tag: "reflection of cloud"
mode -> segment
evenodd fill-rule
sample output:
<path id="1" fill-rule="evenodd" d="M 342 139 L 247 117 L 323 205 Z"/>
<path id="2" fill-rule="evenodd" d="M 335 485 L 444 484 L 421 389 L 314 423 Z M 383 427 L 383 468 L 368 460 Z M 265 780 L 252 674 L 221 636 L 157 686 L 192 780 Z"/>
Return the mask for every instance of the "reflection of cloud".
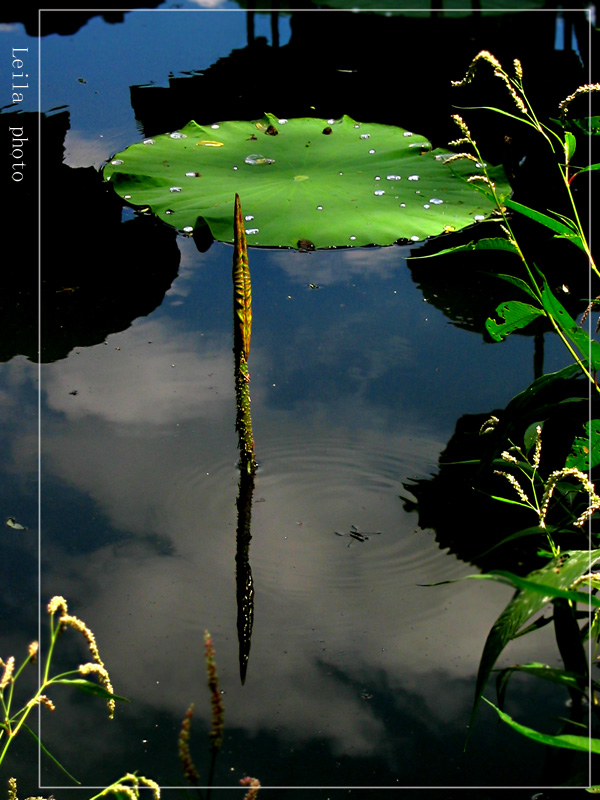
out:
<path id="1" fill-rule="evenodd" d="M 122 131 L 106 129 L 92 136 L 83 131 L 76 129 L 69 129 L 66 133 L 64 163 L 73 168 L 94 166 L 98 170 L 108 159 L 116 151 L 127 144 L 122 142 Z"/>
<path id="2" fill-rule="evenodd" d="M 219 414 L 224 398 L 231 393 L 233 358 L 230 351 L 198 333 L 182 335 L 174 342 L 160 323 L 143 321 L 124 335 L 111 336 L 103 347 L 78 349 L 66 362 L 63 369 L 44 370 L 42 384 L 49 408 L 67 415 L 71 420 L 91 414 L 113 422 L 132 423 L 140 425 L 179 422 L 196 416 L 201 406 L 203 416 L 210 417 Z"/>
<path id="3" fill-rule="evenodd" d="M 432 470 L 444 443 L 421 407 L 394 396 L 376 397 L 366 389 L 398 369 L 410 376 L 404 391 L 411 395 L 410 374 L 409 320 L 404 312 L 403 286 L 396 275 L 398 294 L 386 314 L 372 323 L 361 302 L 353 303 L 352 287 L 344 294 L 349 308 L 319 323 L 320 341 L 313 337 L 307 312 L 321 296 L 309 292 L 298 316 L 277 328 L 257 325 L 251 357 L 254 434 L 258 461 L 250 554 L 255 590 L 255 615 L 247 682 L 240 687 L 236 631 L 235 535 L 237 483 L 231 335 L 210 329 L 204 334 L 184 328 L 179 312 L 170 321 L 163 309 L 99 346 L 72 352 L 67 359 L 44 367 L 42 388 L 50 410 L 42 424 L 43 481 L 68 487 L 69 508 L 61 508 L 60 495 L 43 524 L 44 594 L 63 593 L 96 634 L 116 690 L 134 701 L 114 720 L 124 741 L 129 730 L 170 714 L 179 719 L 194 699 L 198 720 L 208 724 L 209 709 L 202 675 L 202 629 L 213 634 L 226 709 L 226 728 L 253 737 L 270 731 L 291 748 L 323 740 L 335 758 L 355 754 L 398 760 L 390 745 L 413 733 L 398 733 L 382 706 L 410 694 L 432 736 L 463 717 L 485 637 L 510 593 L 507 587 L 474 581 L 427 588 L 421 585 L 457 578 L 472 571 L 441 551 L 402 507 L 403 481 Z M 330 261 L 327 253 L 303 255 L 331 272 L 332 281 L 352 270 L 385 277 L 398 252 L 388 248 L 372 252 L 372 267 L 359 250 Z M 217 271 L 194 272 L 193 244 L 183 239 L 182 250 L 192 289 L 189 303 L 210 286 Z M 95 509 L 94 529 L 100 540 L 62 523 L 78 513 L 78 503 Z M 361 543 L 347 537 L 350 526 L 382 532 Z M 87 553 L 73 555 L 69 536 L 80 535 Z M 324 397 L 326 381 L 339 381 L 341 389 Z M 230 270 L 230 249 L 213 251 Z M 295 259 L 272 254 L 284 269 Z M 285 383 L 290 387 L 287 401 L 276 394 Z M 182 283 L 178 296 L 185 296 L 190 285 Z M 394 327 L 399 315 L 406 326 Z"/>
<path id="4" fill-rule="evenodd" d="M 274 265 L 278 266 L 294 281 L 305 284 L 309 282 L 321 284 L 325 286 L 337 283 L 346 283 L 351 277 L 372 278 L 385 278 L 392 268 L 397 268 L 414 248 L 391 246 L 372 248 L 366 247 L 304 253 L 292 250 L 272 251 L 269 259 Z M 343 256 L 343 269 L 340 269 L 340 256 Z"/>

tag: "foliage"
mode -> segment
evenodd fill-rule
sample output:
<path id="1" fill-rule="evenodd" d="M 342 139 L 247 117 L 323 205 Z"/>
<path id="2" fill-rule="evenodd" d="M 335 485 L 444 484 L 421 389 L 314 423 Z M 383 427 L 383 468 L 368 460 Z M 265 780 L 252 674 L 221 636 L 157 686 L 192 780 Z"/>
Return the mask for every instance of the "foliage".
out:
<path id="1" fill-rule="evenodd" d="M 307 118 L 283 120 L 269 114 L 257 121 L 229 121 L 206 127 L 191 121 L 179 131 L 139 142 L 116 154 L 103 170 L 104 177 L 124 200 L 136 207 L 150 207 L 159 218 L 182 231 L 191 232 L 208 225 L 215 239 L 232 243 L 231 202 L 237 192 L 245 209 L 246 234 L 251 245 L 282 246 L 304 249 L 375 244 L 388 245 L 399 239 L 416 241 L 448 229 L 457 230 L 490 215 L 495 205 L 466 178 L 482 171 L 481 165 L 462 162 L 451 173 L 443 164 L 452 154 L 447 150 L 434 150 L 426 137 L 395 127 L 374 123 L 359 123 L 347 116 L 334 120 Z M 498 197 L 504 199 L 510 191 L 502 168 L 487 168 L 496 182 Z"/>
<path id="2" fill-rule="evenodd" d="M 541 225 L 557 239 L 566 239 L 585 254 L 590 270 L 590 280 L 600 277 L 600 273 L 594 261 L 573 194 L 571 184 L 576 175 L 600 168 L 599 164 L 576 166 L 573 161 L 576 150 L 576 136 L 568 130 L 557 131 L 539 121 L 524 91 L 522 66 L 518 60 L 514 60 L 514 75 L 509 75 L 495 57 L 486 51 L 481 51 L 471 63 L 463 80 L 452 83 L 456 86 L 462 86 L 472 81 L 479 66 L 484 62 L 493 67 L 495 76 L 503 81 L 519 114 L 492 107 L 481 107 L 509 117 L 533 129 L 542 137 L 554 158 L 572 215 L 568 217 L 556 212 L 545 213 L 503 196 L 481 156 L 476 142 L 463 118 L 457 114 L 453 117 L 463 136 L 449 144 L 456 146 L 468 145 L 473 152 L 461 152 L 446 160 L 450 168 L 464 160 L 482 163 L 482 174 L 466 178 L 470 182 L 476 182 L 494 203 L 502 220 L 501 228 L 505 236 L 445 249 L 442 253 L 495 249 L 512 252 L 520 259 L 523 269 L 522 277 L 503 276 L 528 295 L 530 302 L 524 303 L 522 299 L 509 299 L 495 308 L 498 320 L 490 318 L 485 325 L 492 340 L 500 341 L 513 331 L 525 327 L 540 317 L 546 317 L 596 391 L 598 387 L 594 377 L 600 368 L 600 346 L 585 329 L 578 325 L 551 290 L 545 277 L 536 264 L 527 257 L 511 226 L 510 211 L 515 211 Z M 560 104 L 561 120 L 565 122 L 570 103 L 579 95 L 600 90 L 600 84 L 581 86 Z M 594 303 L 590 297 L 586 318 Z"/>
<path id="3" fill-rule="evenodd" d="M 0 681 L 0 703 L 4 720 L 0 725 L 0 745 L 6 739 L 0 751 L 0 766 L 11 744 L 21 729 L 25 729 L 35 740 L 46 755 L 75 783 L 79 783 L 48 751 L 31 728 L 25 723 L 32 709 L 43 704 L 52 710 L 56 707 L 46 692 L 53 686 L 59 684 L 67 684 L 84 692 L 97 695 L 107 700 L 110 719 L 115 712 L 115 700 L 130 702 L 114 694 L 109 675 L 99 653 L 93 633 L 79 618 L 68 614 L 67 603 L 63 597 L 53 597 L 47 607 L 50 618 L 50 641 L 39 689 L 33 697 L 17 710 L 13 710 L 15 685 L 18 678 L 28 664 L 35 662 L 38 652 L 38 642 L 29 645 L 28 656 L 15 672 L 15 660 L 12 656 L 5 662 L 0 660 L 0 665 L 5 669 Z M 72 628 L 81 633 L 87 643 L 93 660 L 80 666 L 78 670 L 74 670 L 51 676 L 50 671 L 53 652 L 58 636 L 67 628 Z M 93 675 L 97 677 L 98 683 L 79 677 L 70 676 L 82 676 Z"/>
<path id="4" fill-rule="evenodd" d="M 577 140 L 566 119 L 570 103 L 579 95 L 600 90 L 600 84 L 582 86 L 560 104 L 559 132 L 539 121 L 524 92 L 521 62 L 514 60 L 514 75 L 509 75 L 494 56 L 483 50 L 473 60 L 464 79 L 453 84 L 459 87 L 471 81 L 481 63 L 491 65 L 497 78 L 503 81 L 518 111 L 517 115 L 498 108 L 489 109 L 531 127 L 542 137 L 556 164 L 571 212 L 569 217 L 550 210 L 541 211 L 499 195 L 493 177 L 482 160 L 476 142 L 461 115 L 453 116 L 463 135 L 450 145 L 467 145 L 473 152 L 460 152 L 446 162 L 450 168 L 464 159 L 484 164 L 481 175 L 466 179 L 477 183 L 495 204 L 502 221 L 503 237 L 489 238 L 442 250 L 439 254 L 499 250 L 520 261 L 521 275 L 498 275 L 518 290 L 518 299 L 509 299 L 496 307 L 496 318 L 487 319 L 486 328 L 491 340 L 498 342 L 537 319 L 546 318 L 571 354 L 574 364 L 554 374 L 543 375 L 510 402 L 501 418 L 494 415 L 481 427 L 481 436 L 493 435 L 487 457 L 478 462 L 482 472 L 492 471 L 510 487 L 506 492 L 491 494 L 493 500 L 534 512 L 536 524 L 514 530 L 487 552 L 526 536 L 544 537 L 549 549 L 538 549 L 539 556 L 548 559 L 542 567 L 522 576 L 506 570 L 492 570 L 469 579 L 501 581 L 515 588 L 515 593 L 490 630 L 480 659 L 470 724 L 471 729 L 482 699 L 494 707 L 502 721 L 524 736 L 550 746 L 600 753 L 600 740 L 583 736 L 568 734 L 548 735 L 516 722 L 502 710 L 508 681 L 516 672 L 549 681 L 568 690 L 574 703 L 571 724 L 582 725 L 577 716 L 584 696 L 593 707 L 596 682 L 589 682 L 586 643 L 598 646 L 600 602 L 595 593 L 600 583 L 592 568 L 600 559 L 600 549 L 588 549 L 588 539 L 582 530 L 581 549 L 560 549 L 565 538 L 588 525 L 591 542 L 593 536 L 590 520 L 600 506 L 600 499 L 590 478 L 591 469 L 600 463 L 600 419 L 590 419 L 573 439 L 569 453 L 553 471 L 542 475 L 542 431 L 546 422 L 586 399 L 578 392 L 564 391 L 578 371 L 586 377 L 590 394 L 599 391 L 595 376 L 600 368 L 600 346 L 586 329 L 579 326 L 555 295 L 538 264 L 525 252 L 511 226 L 511 212 L 531 220 L 555 238 L 568 241 L 585 254 L 590 274 L 590 285 L 599 275 L 571 188 L 575 175 L 599 169 L 600 164 L 574 165 Z M 550 623 L 554 625 L 557 646 L 564 663 L 564 670 L 536 662 L 500 669 L 496 687 L 500 707 L 495 706 L 483 696 L 489 678 L 501 653 L 510 641 Z M 588 318 L 596 300 L 591 299 L 581 322 Z M 538 616 L 551 603 L 552 616 Z M 581 627 L 580 618 L 588 621 Z"/>

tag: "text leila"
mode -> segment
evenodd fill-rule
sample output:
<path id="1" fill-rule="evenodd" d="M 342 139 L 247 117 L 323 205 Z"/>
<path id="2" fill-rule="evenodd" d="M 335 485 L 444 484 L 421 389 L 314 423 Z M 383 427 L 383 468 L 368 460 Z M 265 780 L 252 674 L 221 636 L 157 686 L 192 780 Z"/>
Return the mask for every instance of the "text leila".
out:
<path id="1" fill-rule="evenodd" d="M 24 72 L 24 62 L 22 56 L 28 53 L 28 48 L 12 48 L 12 103 L 21 103 L 24 99 L 24 93 L 16 90 L 28 89 L 29 85 L 27 81 L 29 75 Z M 12 137 L 12 148 L 11 153 L 13 161 L 12 168 L 12 181 L 19 182 L 23 180 L 23 169 L 25 168 L 24 157 L 24 143 L 28 141 L 24 136 L 23 127 L 8 127 Z"/>

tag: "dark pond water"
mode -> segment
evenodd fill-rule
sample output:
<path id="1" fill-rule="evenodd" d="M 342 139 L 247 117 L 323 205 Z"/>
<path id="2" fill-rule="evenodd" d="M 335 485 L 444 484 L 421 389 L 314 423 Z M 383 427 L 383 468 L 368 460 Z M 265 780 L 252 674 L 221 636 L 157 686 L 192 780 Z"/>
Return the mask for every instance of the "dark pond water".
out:
<path id="1" fill-rule="evenodd" d="M 265 110 L 286 116 L 346 114 L 418 130 L 441 144 L 453 137 L 447 84 L 482 46 L 527 59 L 526 39 L 537 29 L 552 70 L 564 65 L 545 15 L 523 16 L 509 49 L 504 26 L 487 18 L 467 29 L 440 29 L 441 20 L 311 12 L 254 16 L 254 43 L 249 38 L 247 13 L 231 10 L 132 11 L 115 23 L 96 16 L 65 34 L 68 15 L 50 14 L 41 45 L 42 179 L 42 365 L 38 376 L 34 315 L 38 291 L 17 274 L 11 278 L 0 385 L 2 453 L 1 509 L 29 529 L 3 532 L 1 655 L 21 655 L 38 629 L 38 499 L 41 503 L 40 608 L 56 593 L 93 629 L 117 693 L 130 699 L 109 723 L 102 702 L 56 690 L 57 711 L 42 715 L 42 739 L 85 786 L 103 786 L 135 769 L 166 787 L 185 786 L 177 757 L 177 732 L 187 707 L 195 702 L 192 747 L 200 773 L 207 775 L 210 710 L 203 655 L 203 630 L 212 633 L 225 711 L 225 738 L 215 771 L 215 786 L 233 787 L 248 773 L 270 787 L 329 787 L 328 798 L 344 787 L 414 787 L 480 787 L 544 787 L 544 750 L 498 726 L 491 712 L 482 711 L 466 754 L 462 753 L 481 648 L 490 627 L 511 594 L 509 588 L 470 581 L 430 588 L 421 585 L 461 578 L 476 569 L 442 549 L 405 506 L 405 482 L 431 475 L 460 418 L 501 408 L 533 379 L 534 343 L 530 336 L 513 336 L 500 346 L 484 343 L 476 312 L 490 297 L 475 295 L 477 276 L 444 274 L 440 287 L 407 266 L 408 248 L 395 247 L 309 252 L 250 250 L 254 319 L 250 360 L 252 409 L 257 461 L 250 555 L 255 594 L 252 642 L 245 685 L 239 679 L 236 594 L 237 455 L 231 321 L 231 247 L 217 242 L 201 253 L 194 242 L 126 209 L 101 184 L 98 169 L 113 153 L 146 136 L 172 130 L 187 122 L 261 117 Z M 507 703 L 508 712 L 540 727 L 564 712 L 566 698 L 539 685 L 517 681 Z M 22 782 L 21 793 L 37 794 L 35 747 L 16 741 L 9 766 Z M 551 638 L 540 631 L 532 655 L 529 642 L 514 642 L 501 663 L 532 659 L 557 662 Z M 1 28 L 3 48 L 38 46 L 17 24 Z M 56 666 L 79 664 L 83 649 L 65 635 Z M 568 363 L 556 343 L 546 336 L 544 369 L 549 372 Z M 42 757 L 41 786 L 66 787 L 66 778 Z M 34 93 L 25 100 L 16 124 L 36 125 Z M 362 542 L 347 536 L 352 527 L 381 533 Z M 481 136 L 495 146 L 494 131 L 488 125 Z M 533 83 L 543 81 L 531 58 Z"/>

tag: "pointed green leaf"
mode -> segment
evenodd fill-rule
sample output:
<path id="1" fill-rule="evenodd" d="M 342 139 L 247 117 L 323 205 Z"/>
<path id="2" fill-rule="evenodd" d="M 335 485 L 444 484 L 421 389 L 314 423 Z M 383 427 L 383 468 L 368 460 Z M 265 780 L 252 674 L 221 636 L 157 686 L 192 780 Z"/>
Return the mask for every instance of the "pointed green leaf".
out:
<path id="1" fill-rule="evenodd" d="M 483 698 L 488 705 L 495 709 L 501 720 L 507 724 L 516 731 L 529 738 L 537 742 L 547 745 L 590 753 L 600 753 L 600 739 L 567 734 L 563 734 L 555 736 L 541 733 L 514 721 L 509 715 L 502 711 L 487 699 Z"/>
<path id="2" fill-rule="evenodd" d="M 576 149 L 576 137 L 572 133 L 567 131 L 565 134 L 565 142 L 564 147 L 566 161 L 568 165 L 571 161 Z"/>
<path id="3" fill-rule="evenodd" d="M 231 200 L 238 192 L 243 208 L 249 245 L 298 247 L 300 242 L 319 248 L 335 246 L 388 245 L 401 238 L 416 241 L 441 233 L 449 227 L 456 230 L 490 216 L 496 205 L 464 179 L 479 171 L 469 159 L 445 165 L 449 150 L 431 150 L 431 143 L 423 136 L 396 127 L 374 123 L 358 123 L 346 115 L 336 120 L 308 118 L 280 120 L 268 113 L 259 121 L 227 121 L 210 127 L 191 122 L 180 130 L 141 141 L 114 155 L 102 173 L 121 197 L 134 207 L 148 206 L 165 222 L 181 230 L 192 229 L 205 222 L 217 240 L 233 243 Z M 501 199 L 511 191 L 501 166 L 490 171 Z"/>
<path id="4" fill-rule="evenodd" d="M 576 230 L 574 223 L 567 225 L 554 218 L 549 216 L 529 207 L 509 199 L 505 199 L 504 205 L 536 221 L 557 233 L 563 234 L 571 237 Z"/>
<path id="5" fill-rule="evenodd" d="M 572 597 L 582 595 L 586 602 L 596 605 L 599 601 L 593 596 L 577 592 L 569 592 L 569 587 L 594 564 L 600 560 L 600 549 L 591 551 L 568 551 L 553 559 L 542 569 L 533 572 L 522 578 L 506 572 L 497 571 L 469 578 L 499 580 L 519 587 L 515 595 L 494 624 L 487 638 L 481 658 L 476 682 L 475 699 L 470 724 L 472 725 L 488 678 L 500 654 L 511 639 L 515 638 L 519 630 L 532 616 L 540 611 L 553 597 L 562 596 Z"/>
<path id="6" fill-rule="evenodd" d="M 504 321 L 498 322 L 490 318 L 486 320 L 485 326 L 492 339 L 498 342 L 503 340 L 507 335 L 515 330 L 525 327 L 535 319 L 544 315 L 544 311 L 529 304 L 518 301 L 511 300 L 500 304 L 496 310 L 496 314 Z"/>
<path id="7" fill-rule="evenodd" d="M 586 363 L 590 360 L 591 369 L 596 371 L 600 370 L 600 344 L 592 339 L 584 328 L 580 327 L 558 300 L 545 283 L 542 290 L 542 302 L 546 311 L 553 317 L 560 327 L 563 333 L 580 353 Z"/>
<path id="8" fill-rule="evenodd" d="M 110 699 L 129 703 L 130 702 L 127 698 L 115 695 L 106 690 L 103 686 L 83 679 L 55 679 L 51 683 L 66 684 L 71 685 L 83 692 L 99 696 L 106 699 Z"/>
<path id="9" fill-rule="evenodd" d="M 485 250 L 495 250 L 506 251 L 518 254 L 518 250 L 512 241 L 508 239 L 499 237 L 487 238 L 471 242 L 442 250 L 438 252 L 423 256 L 411 256 L 411 260 L 420 260 L 453 253 L 478 251 Z"/>

